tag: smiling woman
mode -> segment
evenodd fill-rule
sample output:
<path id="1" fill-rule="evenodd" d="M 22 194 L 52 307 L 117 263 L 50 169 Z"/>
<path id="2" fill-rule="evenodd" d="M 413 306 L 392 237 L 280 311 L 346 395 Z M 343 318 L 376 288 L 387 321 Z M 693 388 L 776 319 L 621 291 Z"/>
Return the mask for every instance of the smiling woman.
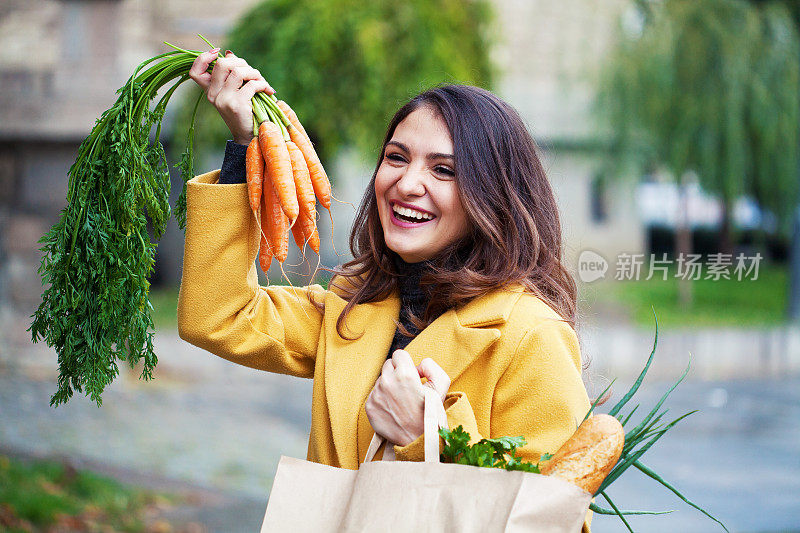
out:
<path id="1" fill-rule="evenodd" d="M 425 262 L 422 283 L 430 288 L 428 305 L 420 311 L 417 327 L 421 329 L 446 310 L 463 305 L 477 297 L 518 282 L 528 294 L 536 295 L 574 329 L 576 317 L 576 286 L 561 260 L 561 228 L 555 199 L 531 137 L 516 111 L 490 92 L 473 87 L 451 85 L 425 91 L 403 106 L 391 120 L 376 169 L 362 201 L 350 241 L 354 258 L 338 272 L 349 280 L 350 304 L 379 300 L 392 291 L 409 263 Z M 349 308 L 349 304 L 338 321 L 340 332 Z M 357 279 L 370 279 L 371 283 L 359 283 Z"/>
<path id="2" fill-rule="evenodd" d="M 233 362 L 261 369 L 315 379 L 308 460 L 355 470 L 364 459 L 374 434 L 394 445 L 379 451 L 403 460 L 423 460 L 423 387 L 429 386 L 440 394 L 450 427 L 463 426 L 474 442 L 486 437 L 523 435 L 528 443 L 516 451 L 521 460 L 536 462 L 542 453 L 556 451 L 570 436 L 591 405 L 581 378 L 582 362 L 575 330 L 575 283 L 561 262 L 561 230 L 555 200 L 537 154 L 536 145 L 515 110 L 488 91 L 474 87 L 451 85 L 434 88 L 411 99 L 391 119 L 372 178 L 360 206 L 349 242 L 354 259 L 337 268 L 328 291 L 317 285 L 302 287 L 258 286 L 255 265 L 260 237 L 250 211 L 244 175 L 243 155 L 253 127 L 244 108 L 250 99 L 236 96 L 252 82 L 264 84 L 254 72 L 251 81 L 225 77 L 225 69 L 248 69 L 239 59 L 218 60 L 213 72 L 220 80 L 197 79 L 228 123 L 236 143 L 229 142 L 222 170 L 196 177 L 187 184 L 187 225 L 183 275 L 179 300 L 179 332 L 184 339 Z"/>
<path id="3" fill-rule="evenodd" d="M 376 173 L 374 187 L 382 229 L 387 247 L 408 263 L 423 261 L 431 258 L 461 239 L 468 233 L 468 222 L 455 179 L 453 145 L 447 126 L 439 114 L 431 107 L 423 107 L 411 113 L 399 124 L 386 147 L 384 155 Z"/>

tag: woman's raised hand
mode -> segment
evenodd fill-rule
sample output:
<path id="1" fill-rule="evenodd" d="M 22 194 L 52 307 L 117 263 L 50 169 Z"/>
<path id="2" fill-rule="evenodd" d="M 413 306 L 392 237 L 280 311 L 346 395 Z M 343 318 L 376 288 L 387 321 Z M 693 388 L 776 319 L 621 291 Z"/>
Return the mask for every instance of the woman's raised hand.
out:
<path id="1" fill-rule="evenodd" d="M 201 54 L 196 58 L 189 72 L 190 77 L 206 92 L 208 100 L 219 112 L 231 132 L 235 143 L 247 145 L 253 137 L 253 120 L 251 100 L 258 91 L 264 91 L 271 95 L 275 92 L 258 70 L 252 67 L 243 59 L 235 56 L 232 52 L 228 51 L 225 56 L 217 59 L 219 52 L 218 48 Z M 217 60 L 211 73 L 207 72 L 209 66 L 215 59 Z"/>

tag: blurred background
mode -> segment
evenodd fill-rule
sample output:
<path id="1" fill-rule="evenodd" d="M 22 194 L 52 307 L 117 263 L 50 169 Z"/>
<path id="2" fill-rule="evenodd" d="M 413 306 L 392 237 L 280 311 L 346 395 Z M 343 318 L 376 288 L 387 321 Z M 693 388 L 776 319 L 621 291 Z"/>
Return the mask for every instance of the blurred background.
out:
<path id="1" fill-rule="evenodd" d="M 322 264 L 331 267 L 346 261 L 354 210 L 373 171 L 388 118 L 411 96 L 439 82 L 469 83 L 492 89 L 520 112 L 537 142 L 561 209 L 566 261 L 578 280 L 581 316 L 578 329 L 587 366 L 583 374 L 591 397 L 599 395 L 615 377 L 611 406 L 636 378 L 652 349 L 655 311 L 660 324 L 656 358 L 635 401 L 647 412 L 692 361 L 687 377 L 665 403 L 673 418 L 698 408 L 647 453 L 646 462 L 689 499 L 738 532 L 800 531 L 800 240 L 798 128 L 800 2 L 793 0 L 561 0 L 423 0 L 356 2 L 349 0 L 4 0 L 0 5 L 0 48 L 6 51 L 0 66 L 0 531 L 253 531 L 259 526 L 280 454 L 304 458 L 310 421 L 311 382 L 234 366 L 177 338 L 176 303 L 183 253 L 183 233 L 173 222 L 159 244 L 151 291 L 158 365 L 153 382 L 138 381 L 139 370 L 126 368 L 106 391 L 101 409 L 78 394 L 58 409 L 49 407 L 58 371 L 56 352 L 30 340 L 30 317 L 41 301 L 39 238 L 56 222 L 65 204 L 68 170 L 82 141 L 140 61 L 167 50 L 164 40 L 189 49 L 207 49 L 197 33 L 253 63 L 297 112 L 314 141 L 334 184 L 334 226 L 321 217 Z M 607 491 L 618 508 L 674 513 L 628 518 L 635 531 L 722 531 L 721 527 L 654 481 L 632 468 Z M 220 167 L 226 138 L 225 125 L 203 101 L 196 122 L 195 173 Z M 170 103 L 161 140 L 173 165 L 184 150 L 191 110 L 199 92 L 187 82 Z M 316 263 L 295 253 L 289 258 L 291 281 L 305 284 Z M 627 531 L 618 517 L 594 515 L 593 532 Z M 174 171 L 171 198 L 177 198 L 183 183 Z"/>

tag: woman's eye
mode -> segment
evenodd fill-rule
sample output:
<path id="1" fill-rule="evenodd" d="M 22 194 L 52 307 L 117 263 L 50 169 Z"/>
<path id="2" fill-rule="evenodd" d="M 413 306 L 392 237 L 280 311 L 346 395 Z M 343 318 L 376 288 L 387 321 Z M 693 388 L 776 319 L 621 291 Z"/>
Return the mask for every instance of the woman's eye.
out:
<path id="1" fill-rule="evenodd" d="M 405 158 L 401 155 L 396 153 L 386 154 L 386 158 L 392 161 L 404 162 Z"/>
<path id="2" fill-rule="evenodd" d="M 455 174 L 454 170 L 450 169 L 449 167 L 441 166 L 436 166 L 434 170 L 438 173 L 443 174 L 449 176 L 454 176 Z"/>

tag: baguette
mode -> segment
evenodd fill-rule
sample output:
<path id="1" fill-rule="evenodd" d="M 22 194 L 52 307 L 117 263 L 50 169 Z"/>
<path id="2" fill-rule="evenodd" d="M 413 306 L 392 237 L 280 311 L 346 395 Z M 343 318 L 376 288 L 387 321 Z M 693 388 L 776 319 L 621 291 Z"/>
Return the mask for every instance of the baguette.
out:
<path id="1" fill-rule="evenodd" d="M 570 438 L 541 468 L 541 473 L 561 478 L 582 488 L 593 495 L 618 460 L 623 448 L 625 435 L 623 427 L 615 417 L 605 414 L 597 414 L 584 421 Z"/>

